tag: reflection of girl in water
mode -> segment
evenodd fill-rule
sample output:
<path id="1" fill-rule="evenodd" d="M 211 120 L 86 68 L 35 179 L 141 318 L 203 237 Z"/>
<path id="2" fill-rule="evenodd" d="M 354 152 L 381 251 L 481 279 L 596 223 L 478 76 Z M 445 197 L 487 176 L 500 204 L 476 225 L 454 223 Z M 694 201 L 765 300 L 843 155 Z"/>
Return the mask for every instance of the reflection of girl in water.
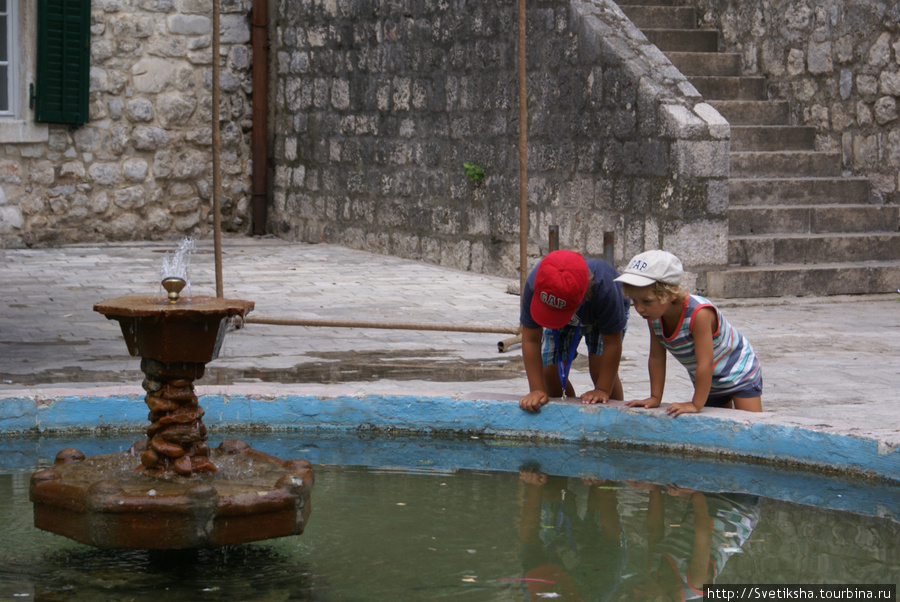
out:
<path id="1" fill-rule="evenodd" d="M 644 599 L 660 601 L 673 600 L 689 600 L 703 597 L 703 585 L 714 583 L 731 555 L 740 551 L 759 521 L 759 497 L 729 493 L 711 494 L 671 487 L 666 491 L 671 495 L 690 498 L 690 504 L 681 523 L 666 534 L 662 494 L 658 487 L 651 491 L 648 512 L 648 526 L 650 550 L 650 565 L 645 580 L 632 591 L 644 595 Z"/>
<path id="2" fill-rule="evenodd" d="M 526 488 L 519 531 L 523 543 L 521 556 L 524 570 L 524 581 L 531 599 L 558 597 L 567 600 L 607 600 L 617 588 L 625 564 L 624 533 L 619 516 L 616 489 L 601 481 L 567 479 L 563 477 L 552 477 L 534 470 L 522 469 L 519 478 L 526 483 Z"/>

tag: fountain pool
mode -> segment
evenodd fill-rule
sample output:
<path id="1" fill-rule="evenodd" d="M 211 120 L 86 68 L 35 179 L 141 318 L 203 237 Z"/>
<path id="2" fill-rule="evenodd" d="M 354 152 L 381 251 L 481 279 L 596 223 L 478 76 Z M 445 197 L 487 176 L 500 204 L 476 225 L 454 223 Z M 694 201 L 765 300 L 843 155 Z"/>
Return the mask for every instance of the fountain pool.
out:
<path id="1" fill-rule="evenodd" d="M 243 432 L 238 436 L 266 454 L 309 459 L 317 474 L 313 517 L 302 536 L 199 551 L 174 558 L 137 550 L 98 550 L 33 528 L 28 497 L 29 472 L 51 460 L 56 450 L 76 441 L 86 453 L 110 454 L 130 447 L 133 437 L 7 437 L 0 463 L 0 524 L 5 525 L 0 545 L 0 598 L 55 600 L 159 600 L 237 600 L 311 599 L 320 600 L 421 600 L 425 599 L 506 600 L 582 595 L 585 599 L 646 600 L 654 587 L 666 589 L 668 574 L 647 578 L 647 566 L 662 545 L 694 541 L 696 514 L 704 508 L 718 523 L 714 545 L 720 567 L 715 583 L 861 583 L 900 584 L 900 487 L 871 480 L 842 480 L 817 473 L 591 445 L 479 437 L 451 438 L 292 431 L 262 434 Z"/>

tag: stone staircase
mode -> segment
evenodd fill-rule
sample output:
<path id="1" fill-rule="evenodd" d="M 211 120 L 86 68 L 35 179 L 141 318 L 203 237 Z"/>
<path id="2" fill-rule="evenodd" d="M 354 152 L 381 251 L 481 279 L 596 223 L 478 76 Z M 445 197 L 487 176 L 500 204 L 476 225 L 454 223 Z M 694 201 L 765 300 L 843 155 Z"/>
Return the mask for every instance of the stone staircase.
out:
<path id="1" fill-rule="evenodd" d="M 790 125 L 789 103 L 785 100 L 768 100 L 765 77 L 743 75 L 740 54 L 718 52 L 719 31 L 698 28 L 695 8 L 675 5 L 673 0 L 620 0 L 620 8 L 670 60 L 731 125 L 728 268 L 706 272 L 706 294 L 718 298 L 853 294 L 894 292 L 900 284 L 900 207 L 878 203 L 866 178 L 842 176 L 840 151 L 815 151 L 815 127 Z"/>

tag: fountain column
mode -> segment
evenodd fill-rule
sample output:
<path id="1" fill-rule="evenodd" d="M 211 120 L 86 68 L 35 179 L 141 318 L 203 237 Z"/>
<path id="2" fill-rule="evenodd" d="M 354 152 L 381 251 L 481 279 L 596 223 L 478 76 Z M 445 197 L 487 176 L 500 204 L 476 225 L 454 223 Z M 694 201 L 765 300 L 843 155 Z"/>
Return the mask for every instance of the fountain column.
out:
<path id="1" fill-rule="evenodd" d="M 182 476 L 217 471 L 216 467 L 209 459 L 210 448 L 207 444 L 207 430 L 202 421 L 203 410 L 194 391 L 193 381 L 203 376 L 205 366 L 201 363 L 180 363 L 168 364 L 142 357 L 141 368 L 146 377 L 142 384 L 147 393 L 145 401 L 150 411 L 148 418 L 151 423 L 147 430 L 147 440 L 143 446 L 136 445 L 134 451 L 141 451 L 141 463 L 148 474 L 163 476 L 173 471 Z"/>
<path id="2" fill-rule="evenodd" d="M 146 392 L 145 401 L 149 409 L 147 439 L 134 445 L 131 452 L 140 454 L 142 469 L 148 474 L 166 478 L 216 472 L 217 468 L 210 458 L 210 449 L 206 442 L 207 430 L 202 421 L 203 413 L 192 383 L 203 376 L 206 363 L 217 357 L 230 319 L 246 315 L 253 307 L 253 302 L 205 297 L 180 298 L 179 293 L 184 284 L 183 279 L 169 278 L 162 282 L 168 293 L 168 299 L 154 299 L 143 297 L 127 297 L 109 300 L 95 305 L 95 310 L 120 323 L 130 354 L 141 357 L 141 368 L 145 375 L 142 385 Z"/>

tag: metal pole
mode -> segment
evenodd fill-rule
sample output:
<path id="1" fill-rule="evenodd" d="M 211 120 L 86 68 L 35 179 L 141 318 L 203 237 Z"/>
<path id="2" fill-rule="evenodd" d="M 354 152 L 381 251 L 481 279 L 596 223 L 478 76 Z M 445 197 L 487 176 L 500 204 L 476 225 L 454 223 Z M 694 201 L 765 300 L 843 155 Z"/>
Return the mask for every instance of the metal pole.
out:
<path id="1" fill-rule="evenodd" d="M 518 326 L 512 327 L 477 325 L 462 325 L 419 323 L 390 323 L 355 321 L 296 319 L 253 317 L 246 317 L 243 323 L 291 326 L 320 327 L 333 327 L 375 329 L 411 330 L 464 332 L 477 333 L 492 333 L 515 334 L 520 330 Z"/>
<path id="2" fill-rule="evenodd" d="M 507 339 L 502 340 L 498 342 L 498 350 L 501 354 L 509 351 L 516 346 L 521 345 L 521 334 Z"/>
<path id="3" fill-rule="evenodd" d="M 266 234 L 267 208 L 267 183 L 266 178 L 267 162 L 267 121 L 268 101 L 267 97 L 268 59 L 268 34 L 267 0 L 253 0 L 252 12 L 252 142 L 252 231 L 254 235 L 262 235 Z"/>
<path id="4" fill-rule="evenodd" d="M 609 231 L 605 231 L 603 235 L 604 260 L 609 264 L 614 266 L 614 232 Z"/>
<path id="5" fill-rule="evenodd" d="M 221 216 L 221 182 L 220 151 L 221 145 L 219 115 L 219 64 L 220 60 L 219 47 L 220 38 L 219 15 L 220 4 L 219 0 L 213 0 L 212 12 L 212 152 L 213 207 L 216 290 L 217 298 L 223 298 L 222 267 Z"/>
<path id="6" fill-rule="evenodd" d="M 526 0 L 519 0 L 518 5 L 518 73 L 519 95 L 519 162 L 520 246 L 520 294 L 524 291 L 527 274 L 527 238 L 528 226 L 527 203 L 527 107 L 526 66 Z"/>

